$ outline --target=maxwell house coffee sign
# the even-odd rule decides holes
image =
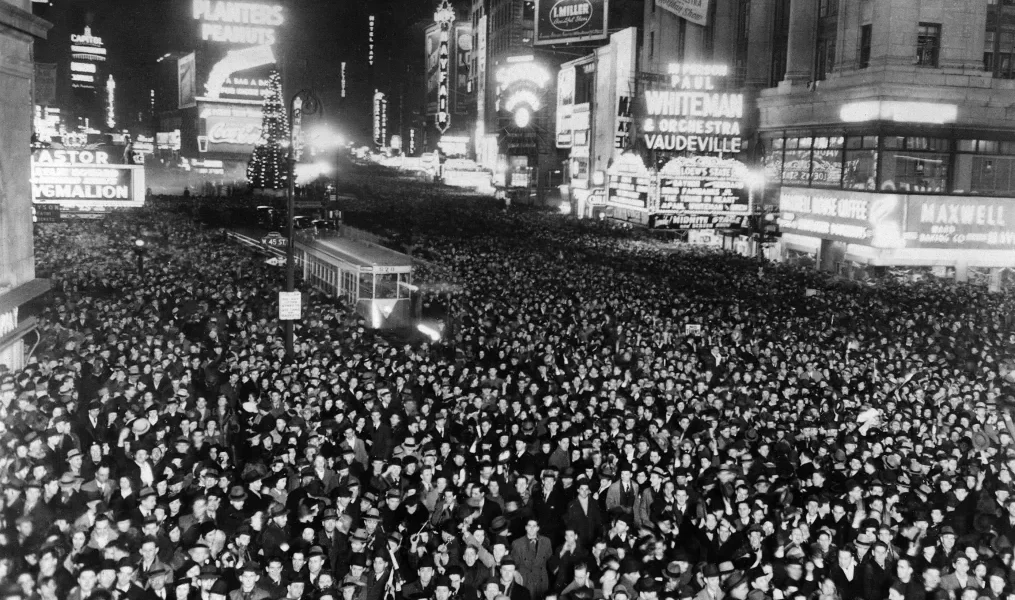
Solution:
[[[550,45],[582,41],[605,40],[608,36],[608,0],[536,0],[535,45]]]

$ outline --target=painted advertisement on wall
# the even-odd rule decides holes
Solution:
[[[535,13],[535,38],[534,45],[539,46],[585,41],[604,40],[608,37],[608,0],[536,0]]]

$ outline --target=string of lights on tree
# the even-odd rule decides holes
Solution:
[[[253,151],[247,170],[247,176],[253,188],[272,189],[282,189],[288,185],[287,146],[290,136],[289,125],[283,99],[281,77],[278,71],[272,71],[269,80],[269,92],[264,101],[262,111],[262,134]]]

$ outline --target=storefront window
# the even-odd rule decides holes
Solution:
[[[948,140],[940,138],[914,137],[900,137],[893,136],[885,138],[885,154],[882,164],[882,179],[881,190],[892,191],[926,193],[943,193],[947,191],[947,182],[950,160]]]
[[[770,183],[780,183],[782,175],[784,141],[781,137],[764,140],[765,155],[764,160],[766,181]]]
[[[812,152],[813,138],[807,137],[805,138],[787,138],[785,143],[786,147],[782,175],[783,184],[792,185],[808,186],[810,181],[810,167]]]
[[[843,174],[843,189],[872,191],[876,189],[876,174],[878,154],[876,136],[851,136],[846,140],[845,163]]]
[[[844,137],[820,137],[814,138],[811,174],[811,184],[815,187],[826,187],[839,188],[842,181],[842,168]]]
[[[1015,196],[1015,143],[987,140],[959,140],[957,144],[953,193],[992,196]]]

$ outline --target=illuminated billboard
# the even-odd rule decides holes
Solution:
[[[53,204],[71,207],[143,207],[145,196],[144,168],[140,166],[114,164],[115,156],[101,150],[65,150],[41,149],[33,152],[31,178],[33,201],[38,204]]]
[[[259,104],[198,102],[198,111],[201,130],[204,134],[199,136],[199,148],[202,152],[232,154],[249,156],[262,134],[262,108]]]
[[[550,45],[584,41],[605,40],[608,36],[608,0],[536,0],[535,15],[535,38],[534,45]]]
[[[270,93],[269,78],[276,61],[272,46],[254,46],[229,51],[211,67],[204,84],[204,95],[201,99],[244,100],[261,100]]]
[[[193,0],[193,18],[200,22],[200,37],[202,41],[241,46],[273,45],[277,39],[277,30],[284,22],[283,6],[279,4],[265,4],[250,2],[237,2],[229,0]]]
[[[730,74],[728,66],[675,63],[668,68],[671,81],[669,89],[646,89],[641,104],[641,131],[646,147],[651,150],[704,154],[737,153],[742,150],[741,123],[744,116],[744,94],[724,91],[723,86]]]
[[[388,100],[383,92],[376,91],[373,100],[373,136],[374,144],[379,147],[384,147],[387,136],[387,118]]]
[[[452,109],[450,96],[451,90],[451,70],[452,25],[455,20],[455,13],[448,0],[444,0],[435,13],[435,22],[438,26],[439,34],[437,49],[437,103],[435,121],[436,128],[443,134],[450,126]]]

